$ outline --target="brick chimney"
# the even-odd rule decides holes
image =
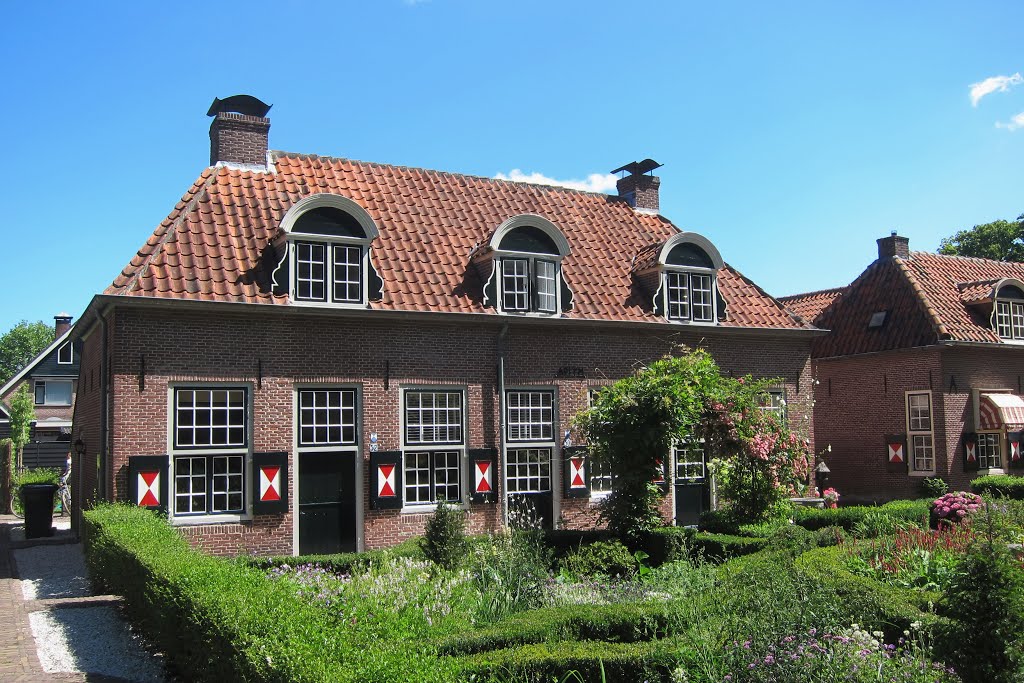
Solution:
[[[887,258],[896,257],[903,259],[910,259],[909,244],[909,238],[898,236],[894,230],[889,237],[880,238],[877,240],[879,260]]]
[[[55,340],[61,338],[68,330],[71,326],[72,316],[63,312],[55,316],[54,315],[55,326]]]
[[[210,164],[215,165],[220,162],[239,165],[266,167],[270,122],[266,115],[272,107],[249,95],[237,95],[223,99],[215,98],[207,114],[213,118],[209,132],[211,144]]]
[[[619,196],[627,200],[634,209],[645,212],[658,213],[660,208],[659,196],[660,178],[651,174],[656,169],[663,166],[649,158],[639,162],[632,162],[612,171],[612,173],[625,173],[617,182],[616,187]]]

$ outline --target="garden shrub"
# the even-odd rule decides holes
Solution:
[[[42,484],[46,484],[59,485],[60,473],[58,470],[50,468],[33,468],[24,470],[13,477],[12,484],[15,488],[23,485]]]
[[[598,541],[605,541],[613,538],[609,531],[596,529],[586,530],[565,529],[543,530],[544,542],[559,559],[571,551]]]
[[[284,565],[293,566],[305,565],[320,568],[336,574],[347,574],[388,558],[406,557],[419,559],[424,557],[420,545],[420,538],[416,537],[392,547],[355,553],[340,553],[324,555],[278,556],[263,557],[255,556],[240,556],[231,560],[236,563],[257,568],[265,572]],[[470,542],[476,542],[474,538]]]
[[[949,488],[948,484],[942,478],[936,477],[926,477],[921,480],[920,487],[922,497],[934,499],[939,497],[948,492]]]
[[[1017,500],[1024,500],[1024,477],[1020,476],[1000,475],[991,475],[977,478],[971,481],[971,489],[975,492],[983,495],[1002,496]]]
[[[453,570],[464,559],[467,549],[467,544],[465,532],[466,518],[463,511],[441,500],[427,521],[424,536],[419,543],[425,557],[434,564],[446,570]]]
[[[852,535],[861,539],[871,539],[893,534],[906,524],[879,508],[870,510],[854,523],[852,530]]]
[[[694,558],[700,557],[715,562],[719,562],[732,558],[755,553],[765,548],[767,543],[766,539],[698,532],[694,534],[690,542],[690,550]]]
[[[810,530],[815,530],[825,526],[840,526],[851,532],[855,524],[872,511],[886,514],[897,520],[923,525],[928,520],[930,500],[897,500],[878,506],[849,506],[832,509],[824,509],[805,507],[797,507],[794,514],[794,523]]]
[[[969,516],[979,511],[984,505],[984,501],[979,495],[967,492],[959,491],[945,494],[933,502],[930,509],[935,523],[957,524],[962,522]]]
[[[735,535],[739,533],[741,522],[731,509],[721,509],[717,510],[709,510],[701,513],[698,523],[698,530],[711,533]]]
[[[610,541],[599,541],[579,548],[566,555],[561,562],[561,568],[574,577],[617,577],[625,579],[632,578],[637,572],[639,563],[627,547],[617,540]]]
[[[685,656],[688,645],[683,638],[637,643],[608,643],[596,641],[539,643],[508,650],[497,650],[461,658],[463,677],[472,680],[505,680],[520,683],[549,683],[553,681],[602,681],[606,683],[637,683],[641,681],[668,681],[678,661]]]
[[[476,619],[486,623],[498,620],[516,612],[541,606],[554,555],[544,541],[543,533],[539,531],[513,531],[494,535],[486,542],[473,545],[466,569],[483,599],[477,609]]]
[[[301,600],[289,583],[271,580],[258,569],[196,552],[166,521],[150,511],[123,504],[103,505],[85,513],[86,560],[91,579],[100,591],[124,595],[124,609],[131,620],[165,656],[171,674],[183,680],[208,681],[364,681],[452,681],[452,666],[434,656],[426,645],[403,641],[401,647],[381,648],[374,633],[346,625],[331,612]]]
[[[796,524],[789,524],[778,527],[767,540],[769,547],[778,550],[784,550],[797,555],[817,546],[817,539],[814,533]]]
[[[842,544],[848,540],[848,535],[845,529],[840,526],[825,526],[814,531],[816,545],[820,547],[828,547]]]
[[[637,549],[647,556],[644,561],[650,566],[655,567],[681,559],[688,558],[693,539],[696,533],[694,529],[686,527],[660,527],[644,534]]]

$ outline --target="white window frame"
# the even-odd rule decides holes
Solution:
[[[356,387],[321,386],[296,386],[296,447],[302,451],[333,450],[347,450],[357,448],[359,441],[359,394]],[[330,401],[330,393],[339,393],[340,406],[318,405],[321,398]],[[316,411],[328,410],[328,421],[322,425],[316,418]],[[310,442],[303,439],[303,431],[306,427],[313,429],[313,438]],[[314,421],[308,425],[304,419],[305,411],[314,411]],[[304,395],[310,395],[313,400],[313,406],[303,405]],[[331,428],[340,430],[340,438],[336,440],[331,439]],[[328,429],[325,439],[318,438],[317,430]],[[352,439],[344,439],[346,428],[352,429]],[[331,412],[338,412],[337,424],[332,418]],[[346,405],[345,398],[351,396],[352,406]],[[346,414],[351,411],[351,422],[346,421]]]
[[[664,266],[662,276],[663,309],[667,320],[673,322],[700,325],[713,325],[718,323],[717,296],[717,271],[712,269],[689,267]],[[698,305],[710,309],[710,317],[694,317],[698,306],[695,295],[699,291],[705,293],[709,301]],[[707,278],[708,289],[696,289],[694,278]],[[686,302],[673,301],[673,292],[686,292]],[[678,313],[673,316],[673,307],[682,307],[686,308],[685,314]],[[685,285],[673,284],[673,280],[685,277]]]
[[[673,485],[683,482],[705,484],[707,480],[707,458],[705,440],[701,439],[682,441],[674,441],[672,445],[672,465]],[[690,466],[700,465],[700,476],[690,476]],[[700,461],[689,459],[691,452],[700,454]],[[684,476],[680,476],[680,464],[684,467]],[[687,460],[679,460],[681,454],[686,454]]]
[[[252,458],[253,389],[250,383],[219,383],[184,382],[168,384],[168,401],[167,438],[169,458],[168,477],[168,516],[173,525],[223,524],[251,519],[252,483],[250,474]],[[177,433],[178,419],[178,391],[243,391],[243,444],[215,445],[178,445]],[[177,512],[178,460],[205,458],[207,472],[206,513]],[[223,512],[211,512],[213,495],[212,480],[216,475],[212,473],[215,460],[220,457],[241,458],[242,502],[241,509]]]
[[[1009,341],[1024,341],[1024,301],[1016,299],[997,299],[995,303],[995,309],[993,314],[994,328],[1000,338]]]
[[[766,404],[758,406],[761,411],[775,413],[781,416],[781,421],[784,426],[788,425],[788,402],[786,398],[786,392],[784,388],[774,387],[763,392],[767,399]]]
[[[403,513],[425,513],[437,508],[438,502],[436,498],[437,476],[439,469],[451,470],[456,468],[458,479],[458,499],[445,501],[467,509],[469,492],[467,445],[468,441],[468,411],[467,400],[468,392],[466,386],[424,385],[410,385],[400,389],[400,418],[399,423],[401,432],[403,480]],[[410,440],[408,420],[409,398],[413,394],[458,394],[460,398],[460,439],[434,440]],[[422,502],[410,502],[409,490],[413,487],[421,488],[424,484],[410,484],[409,471],[422,468],[410,467],[410,458],[421,458],[425,453],[428,458],[428,484],[434,499]],[[438,468],[437,457],[450,457],[453,453],[457,459],[457,468],[450,467]],[[417,409],[422,414],[422,405]],[[445,413],[451,408],[444,408]],[[454,424],[446,421],[446,425]]]
[[[545,493],[552,494],[553,520],[557,520],[560,513],[556,482],[560,481],[559,459],[562,455],[557,443],[559,426],[558,415],[558,395],[555,387],[506,387],[503,401],[505,413],[503,421],[505,432],[503,459],[504,488],[506,497],[517,494]],[[549,438],[511,438],[511,407],[509,397],[513,394],[544,394],[550,396],[551,433]],[[548,451],[549,457],[546,465],[548,488],[536,490],[532,488],[513,490],[510,482],[546,478],[542,475],[539,462],[536,476],[532,475],[528,463],[515,463],[516,467],[527,467],[526,476],[510,476],[511,470],[509,458],[512,451],[525,451],[528,455],[529,451]],[[536,409],[544,410],[549,409],[542,405]],[[520,422],[519,424],[532,424],[532,422]],[[534,410],[528,407],[524,410]]]
[[[976,454],[978,463],[979,473],[1003,473],[1004,435],[1004,431],[995,431],[987,430],[977,432]],[[989,462],[994,457],[997,462]]]
[[[327,236],[301,233],[289,236],[290,280],[290,299],[293,304],[308,306],[339,307],[364,307],[367,303],[367,295],[369,263],[369,251],[366,239]],[[299,262],[298,253],[300,245],[321,246],[324,250],[324,298],[299,298],[298,293],[299,274],[298,267]],[[359,264],[359,300],[338,299],[335,295],[339,282],[336,278],[337,252],[338,248],[360,249]]]
[[[56,357],[58,365],[72,365],[74,361],[74,353],[73,344],[70,340],[67,341],[58,348]],[[65,360],[63,357],[66,348],[69,352],[68,356]]]
[[[613,489],[612,474],[610,470],[606,472],[600,470],[593,459],[588,455],[586,466],[587,466],[590,480],[590,496],[592,501],[599,501],[609,495]],[[593,407],[595,396],[607,386],[591,386],[587,388],[587,407]],[[610,464],[605,466],[610,468]]]
[[[561,257],[554,254],[539,254],[524,252],[501,251],[498,257],[499,276],[497,280],[498,290],[497,303],[499,312],[509,314],[523,314],[547,316],[559,315],[561,308]],[[539,284],[540,276],[539,263],[550,264],[553,268],[553,278],[543,278],[553,284],[554,292],[542,296],[553,297],[554,305],[552,310],[542,309],[540,303]],[[506,304],[506,277],[522,278],[526,285],[526,290],[522,291],[517,288],[513,293],[517,296],[525,296],[527,306],[510,308]],[[525,274],[515,273],[509,274],[507,270],[508,265],[524,263],[527,268]]]
[[[35,406],[50,407],[69,407],[74,404],[75,392],[74,380],[70,379],[50,378],[40,378],[33,381],[33,402]],[[58,384],[67,385],[69,389],[67,402],[55,402],[47,400],[47,394],[46,385],[55,385]],[[43,402],[38,401],[40,387],[43,392]]]
[[[934,435],[934,403],[931,390],[905,391],[905,424],[907,432],[907,449],[906,458],[908,466],[908,473],[912,476],[934,476],[936,472],[936,451]],[[926,396],[927,400],[927,430],[923,425],[920,416],[915,416],[912,409],[912,397]],[[918,460],[919,444],[921,449],[928,449],[931,468],[927,469],[918,468]]]

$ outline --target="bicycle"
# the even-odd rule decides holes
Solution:
[[[58,488],[55,494],[54,512],[57,512],[59,504],[60,515],[63,516],[71,511],[71,495],[70,480],[72,471],[69,457],[65,471],[58,478]],[[24,518],[24,509],[19,492],[19,488],[12,483],[10,494],[10,500],[7,509],[16,517],[20,519]]]

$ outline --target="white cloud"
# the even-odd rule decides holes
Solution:
[[[512,169],[509,174],[500,173],[496,174],[495,179],[563,187],[576,190],[601,193],[609,193],[615,190],[617,178],[611,174],[603,174],[597,173],[589,174],[585,180],[559,180],[548,177],[538,172],[527,174],[518,169]]]
[[[1002,122],[998,122],[995,124],[997,128],[1005,129],[1010,131],[1014,131],[1020,128],[1024,128],[1024,112],[1022,112],[1012,117],[1010,121],[1006,123]]]
[[[1024,78],[1019,72],[1009,76],[994,76],[969,86],[972,106],[977,107],[981,99],[987,95],[996,92],[1007,92],[1009,88],[1020,84],[1024,82]]]

